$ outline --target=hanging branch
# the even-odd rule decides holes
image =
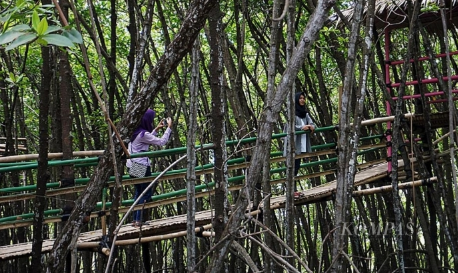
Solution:
[[[58,12],[58,14],[61,20],[64,25],[64,26],[68,26],[68,22],[58,2],[56,1],[58,0],[52,0]]]
[[[279,21],[283,20],[283,19],[286,15],[287,11],[289,7],[289,1],[291,0],[285,0],[285,3],[284,8],[281,15],[279,16],[281,17],[276,18],[272,18],[272,21]]]

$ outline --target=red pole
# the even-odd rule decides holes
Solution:
[[[453,51],[455,52],[451,52],[448,54],[444,53],[438,54],[434,57],[438,58],[442,58],[447,56],[448,55],[450,56],[458,54],[458,51]],[[391,62],[391,65],[397,65],[402,64],[406,61],[402,60],[397,60],[399,61],[395,61]],[[417,60],[422,61],[423,61],[431,59],[428,57],[422,57]],[[414,59],[410,59],[409,62],[412,63],[414,62]]]
[[[435,91],[437,92],[433,92],[427,93],[426,92],[425,97],[428,97],[442,95],[445,93],[442,91]],[[406,95],[401,98],[403,99],[409,99],[420,98],[421,96],[421,94],[417,94],[413,95]],[[458,90],[454,89],[456,90],[452,90],[452,93],[458,93]],[[398,97],[394,97],[391,99],[396,100],[398,99]],[[439,100],[435,100],[436,103]]]
[[[424,79],[420,82],[423,84],[436,83],[438,82],[438,79],[436,78],[433,78],[429,79]],[[410,81],[405,83],[406,86],[411,85],[415,85],[419,84],[419,81],[417,80],[413,81]],[[393,87],[399,87],[401,83],[394,83],[390,85]],[[458,75],[453,75],[455,76],[451,76],[451,80],[458,80]],[[450,79],[446,76],[442,77],[443,81],[447,81]]]

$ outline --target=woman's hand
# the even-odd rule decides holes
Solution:
[[[160,122],[156,128],[155,130],[157,131],[158,130],[167,126],[169,128],[171,128],[172,124],[172,120],[169,116],[168,118],[166,118],[160,121]]]
[[[156,128],[154,129],[157,131],[160,129],[165,128],[163,127],[167,126],[166,119],[162,119],[158,124]]]
[[[314,126],[312,125],[304,125],[302,128],[302,130],[307,131],[305,130],[309,130],[313,132],[314,130]]]
[[[168,128],[171,128],[172,126],[172,119],[169,117],[165,119],[167,123]]]

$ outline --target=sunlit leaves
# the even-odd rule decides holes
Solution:
[[[38,28],[38,26],[40,22],[39,16],[37,12],[35,10],[32,15],[32,25],[33,29],[37,30]]]
[[[23,0],[21,1],[17,1],[16,6],[8,11],[5,16],[0,17],[0,22],[3,22],[3,31],[0,36],[0,45],[7,45],[4,50],[11,50],[20,46],[36,42],[37,44],[45,46],[49,45],[53,45],[65,47],[73,47],[75,43],[83,43],[81,33],[70,27],[63,28],[57,25],[50,25],[46,15],[50,13],[49,8],[53,8],[53,6],[39,6],[33,5],[33,9],[25,8],[26,4],[32,1]],[[22,14],[22,18],[17,15]]]
[[[441,9],[440,8],[437,3],[433,2],[427,1],[426,2],[421,8],[421,12],[437,12]]]
[[[48,28],[48,23],[46,19],[47,18],[43,18],[40,22],[35,30],[36,31],[38,36],[42,36]]]
[[[7,77],[5,77],[5,81],[9,84],[10,87],[15,86],[25,86],[30,83],[29,82],[27,77],[23,77],[26,75],[22,74],[18,75],[13,74],[15,73],[9,72]]]

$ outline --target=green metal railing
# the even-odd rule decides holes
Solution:
[[[6,223],[10,224],[19,223],[22,221],[33,218],[34,213],[25,214],[0,218],[0,224],[4,224]],[[175,197],[184,196],[187,194],[187,189],[182,189],[180,190],[174,191],[153,196],[152,197],[151,201],[158,201],[166,199]],[[306,167],[311,167],[324,164],[329,164],[337,162],[337,157],[326,159],[325,160],[313,161],[301,164],[301,168]],[[215,186],[215,182],[210,182],[208,183],[199,185],[195,187],[197,193],[207,189],[211,189]],[[54,209],[45,211],[45,216],[58,216],[62,214],[62,209]],[[245,179],[245,176],[236,176],[228,179],[228,183],[232,183],[242,181]],[[286,167],[281,167],[279,168],[271,169],[270,172],[272,174],[281,173],[286,171]],[[132,198],[128,200],[124,200],[121,202],[122,206],[128,206],[132,205],[134,201]],[[378,148],[368,149],[358,152],[358,156],[359,155],[372,151],[377,150],[382,148]],[[95,209],[100,210],[102,207],[102,202],[98,202]],[[111,208],[111,202],[105,202],[105,209]],[[276,156],[280,153],[276,152],[272,154]]]
[[[139,157],[148,157],[155,158],[169,155],[186,153],[188,147],[180,147],[171,149],[139,153],[131,155],[132,158]],[[98,157],[91,158],[64,160],[53,160],[49,162],[49,166],[67,165],[72,164],[82,166],[90,166],[97,165]],[[27,169],[32,169],[37,167],[37,163],[6,163],[0,164],[0,172],[15,171]],[[36,185],[29,185],[25,186],[6,188],[0,189],[0,194],[7,194],[22,193],[36,190]],[[34,213],[27,213],[21,215],[11,216],[0,218],[0,223],[14,223],[23,221],[27,219],[33,219]],[[188,189],[183,189],[153,196],[151,201],[156,201],[186,195]],[[337,157],[325,159],[317,161],[313,161],[301,164],[301,167],[311,167],[324,164],[329,164],[337,162]],[[234,145],[255,142],[256,137],[237,140],[231,140],[226,142],[227,145]],[[337,143],[328,143],[312,146],[312,150],[316,151],[335,148]],[[196,192],[200,192],[204,190],[213,188],[214,182],[209,183],[196,186]],[[62,215],[62,209],[52,209],[44,212],[45,216]],[[246,162],[246,158],[236,158],[228,160],[227,165],[240,164]],[[211,169],[215,166],[212,164],[207,164],[196,167],[196,171],[202,171]],[[75,185],[85,185],[89,182],[90,178],[80,178],[75,180]],[[185,174],[187,169],[180,169],[178,170],[170,170],[165,175]],[[286,171],[286,167],[275,168],[270,170],[270,174],[278,174]],[[59,182],[51,182],[46,185],[47,189],[53,189],[61,187]],[[227,179],[231,183],[244,180],[246,176],[237,176]],[[357,155],[362,155],[366,153],[381,149],[382,147],[360,150]],[[360,141],[369,140],[378,138],[381,139],[384,135],[376,135],[360,138]],[[317,128],[316,132],[331,130],[335,130],[337,126],[328,126],[330,127]],[[129,206],[133,204],[134,200],[122,200],[122,206]],[[282,152],[273,152],[269,155],[272,158],[284,156]],[[209,149],[213,147],[213,144],[197,145],[197,148]],[[272,135],[272,139],[278,139],[286,136],[286,133]],[[111,202],[105,202],[105,208],[111,208]],[[96,209],[100,210],[102,206],[102,202],[98,202]],[[157,177],[161,172],[152,173],[152,178]],[[123,175],[122,179],[130,179],[130,175]],[[112,182],[116,179],[113,175],[108,182]],[[307,132],[297,132],[297,134],[305,133]]]

